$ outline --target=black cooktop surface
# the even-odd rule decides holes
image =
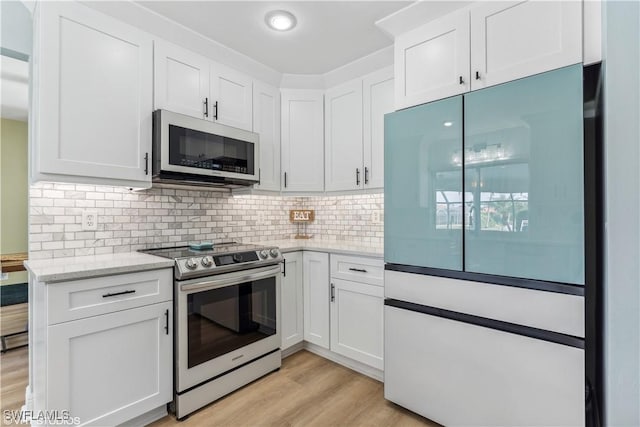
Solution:
[[[241,253],[243,252],[254,251],[264,248],[263,246],[233,242],[215,243],[212,249],[205,249],[201,250],[193,249],[188,246],[184,246],[152,249],[140,250],[141,252],[166,258],[172,259],[187,258],[200,256],[201,257],[209,255],[213,256],[217,255]]]

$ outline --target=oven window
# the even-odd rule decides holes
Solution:
[[[191,294],[187,296],[188,302],[188,368],[190,368],[275,334],[276,330],[276,279],[272,277],[259,280]]]
[[[169,124],[169,163],[172,165],[254,175],[254,148],[252,143],[218,135],[206,133]]]

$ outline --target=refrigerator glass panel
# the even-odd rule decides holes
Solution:
[[[584,285],[583,130],[583,113],[582,68],[580,64],[470,93],[465,96],[465,148],[464,152],[465,174],[465,271]]]
[[[463,225],[462,160],[462,97],[458,96],[385,115],[385,237],[385,262],[390,263],[457,270],[462,269],[462,229]]]

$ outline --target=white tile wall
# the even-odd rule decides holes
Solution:
[[[35,259],[134,251],[145,248],[182,245],[202,241],[255,241],[291,238],[299,228],[289,222],[289,210],[306,207],[316,209],[316,220],[307,230],[317,238],[378,243],[382,243],[383,231],[381,224],[371,224],[371,210],[382,210],[383,195],[333,196],[307,198],[272,196],[232,196],[227,193],[186,189],[155,188],[138,192],[117,187],[48,183],[40,183],[30,187],[29,258]],[[98,230],[83,232],[81,224],[83,210],[95,211],[98,216]]]
[[[315,209],[315,221],[307,226],[307,233],[312,235],[316,238],[335,240],[354,241],[364,243],[383,244],[383,210],[384,198],[383,194],[365,194],[359,195],[310,197],[301,198],[302,208]],[[375,211],[379,214],[379,223],[372,222],[372,215]]]

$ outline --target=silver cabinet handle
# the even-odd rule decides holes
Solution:
[[[287,188],[287,172],[284,172],[284,188]]]

